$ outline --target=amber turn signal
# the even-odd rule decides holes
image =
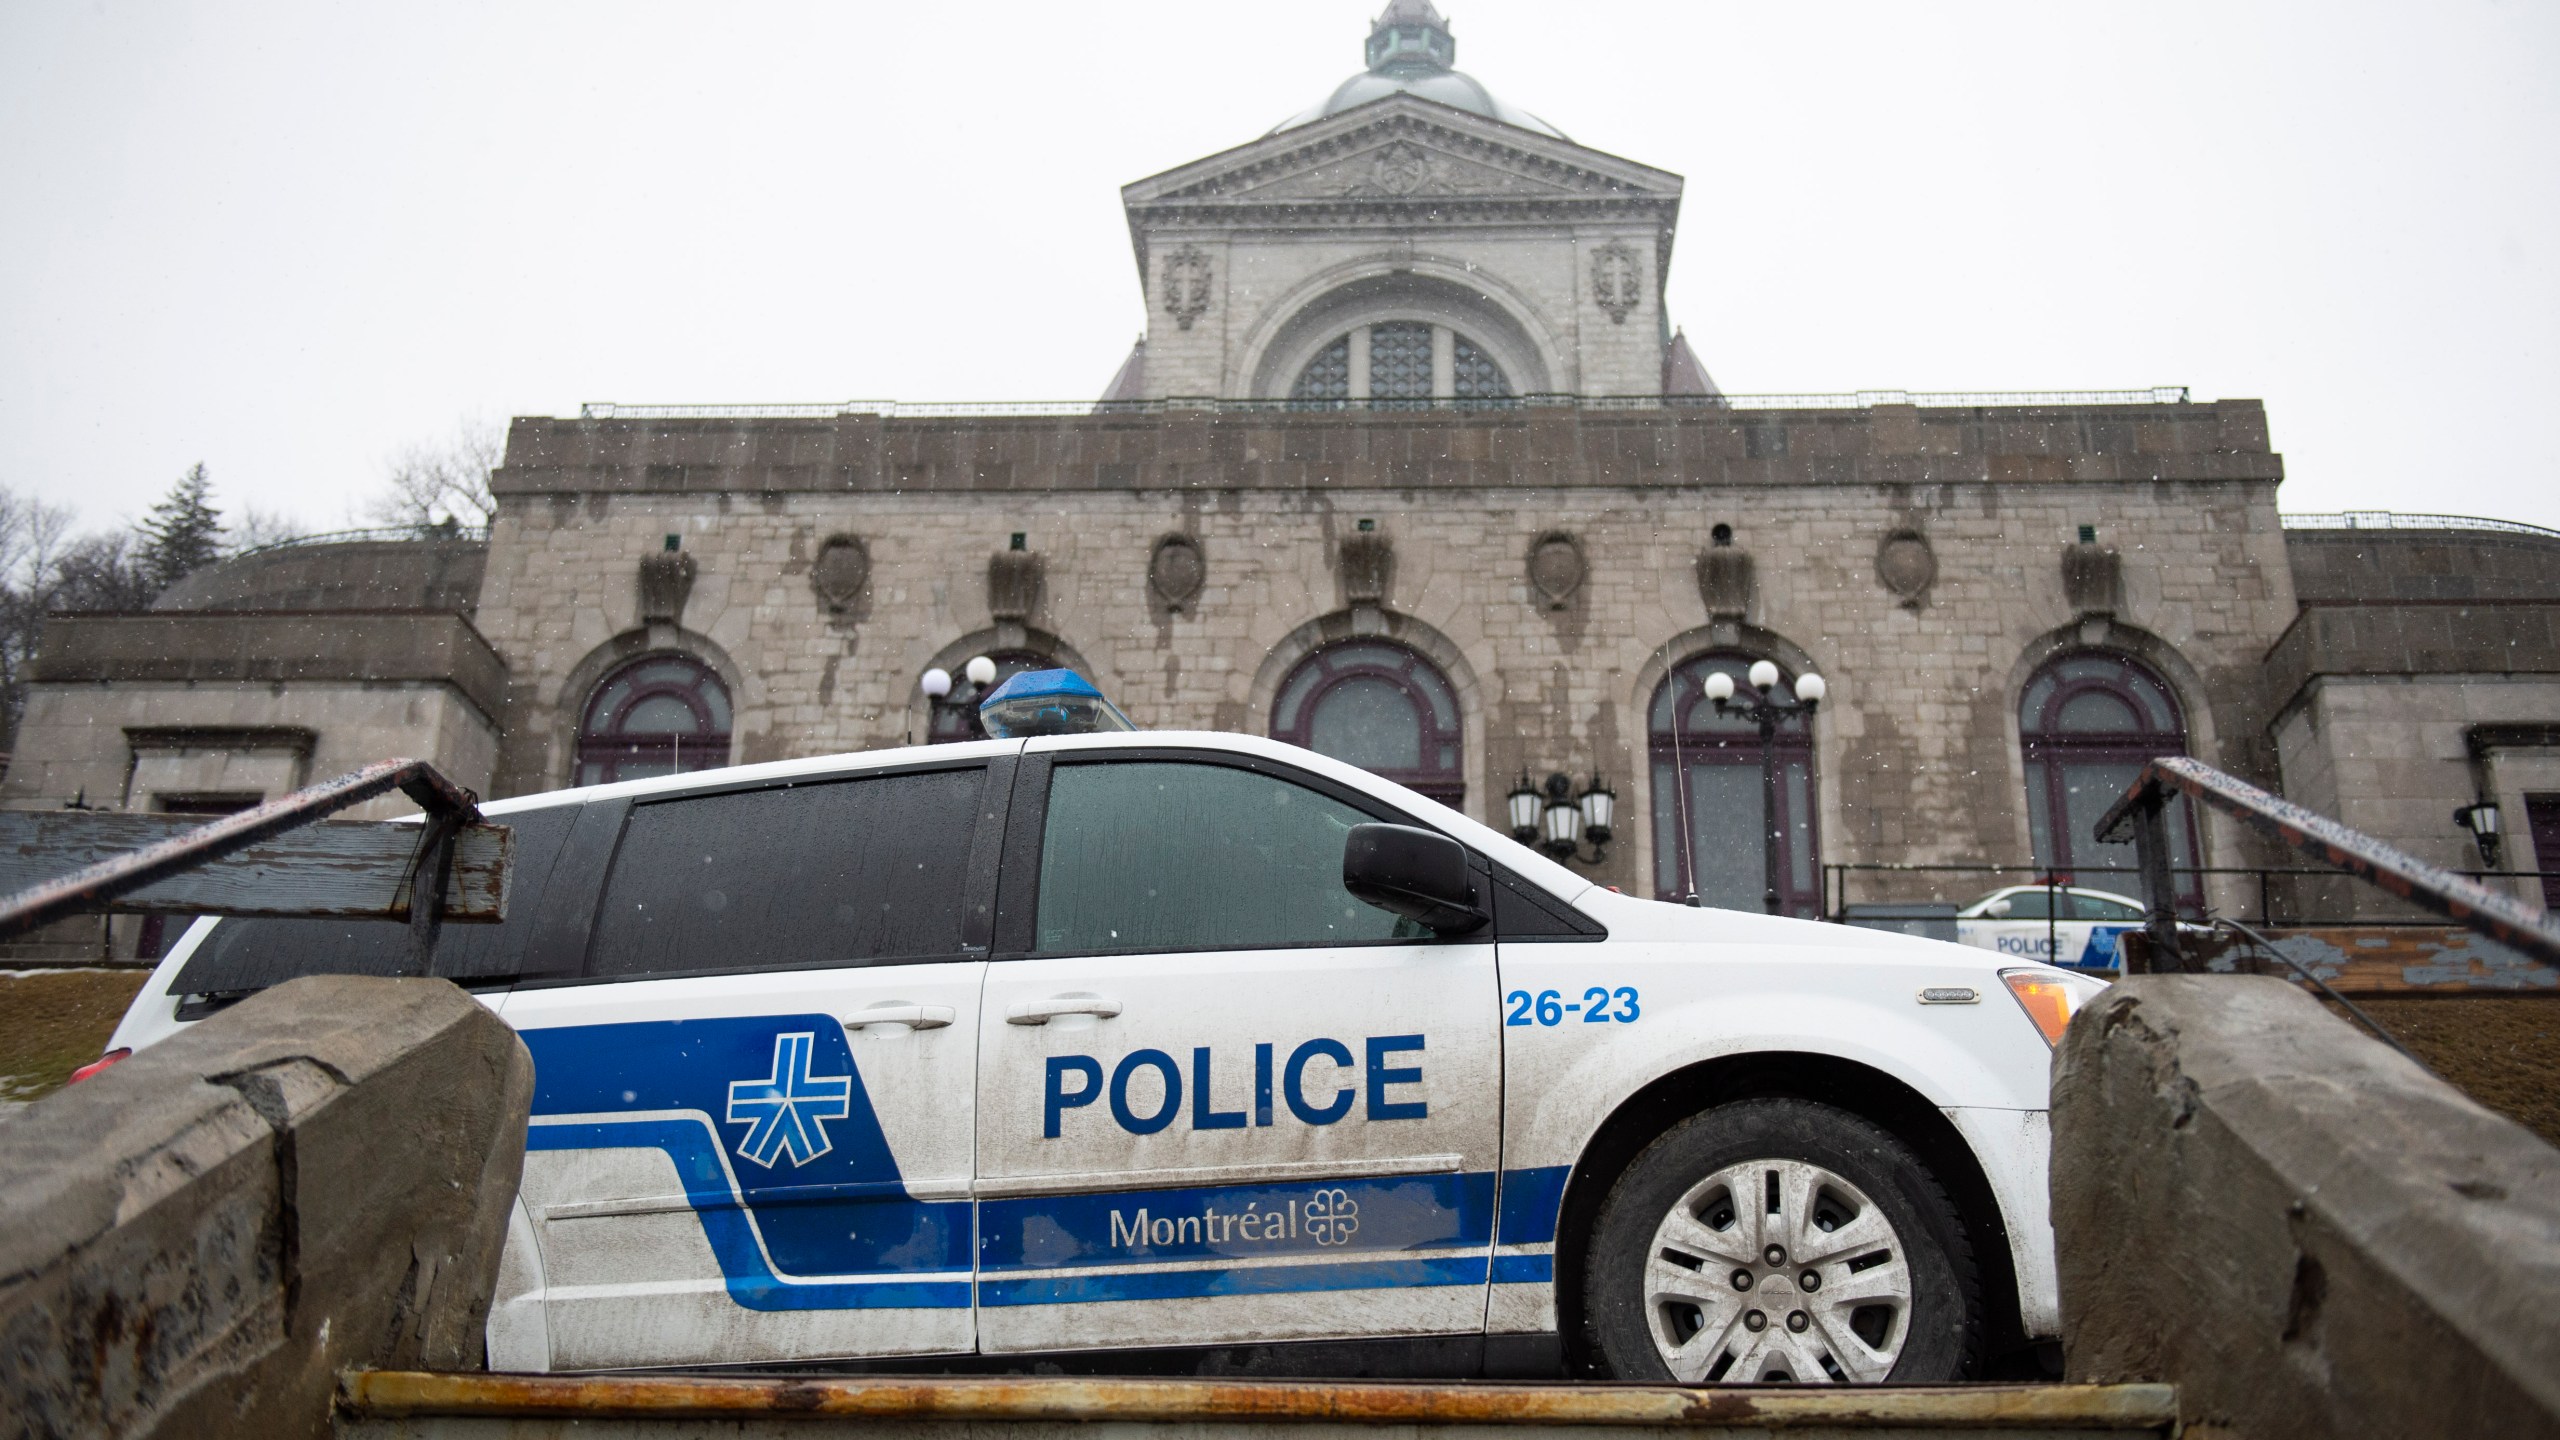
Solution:
[[[2069,981],[2048,972],[2033,970],[2002,971],[2000,978],[2049,1046],[2057,1045],[2075,1010],[2077,998]]]

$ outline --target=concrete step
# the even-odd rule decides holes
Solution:
[[[342,1376],[336,1421],[339,1440],[546,1440],[718,1436],[726,1440],[792,1440],[857,1431],[871,1440],[1089,1440],[1093,1422],[1109,1423],[1114,1440],[1367,1440],[1428,1434],[1435,1440],[1516,1440],[1524,1427],[1573,1430],[1580,1440],[1690,1433],[1724,1436],[1997,1437],[2001,1440],[2105,1434],[2170,1436],[2176,1427],[2175,1388],[2151,1384],[1837,1388],[1025,1378],[926,1379],[649,1376],[531,1376],[374,1371]]]

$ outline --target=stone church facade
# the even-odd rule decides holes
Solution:
[[[1866,871],[1827,885],[1822,865],[2016,863],[2125,889],[2084,824],[2144,753],[2191,752],[2451,865],[2480,863],[2445,811],[2490,800],[2508,817],[2510,865],[2557,864],[2560,819],[2560,536],[2520,526],[2286,525],[2264,407],[2182,393],[1747,398],[1722,395],[1660,304],[1680,205],[1680,177],[1582,147],[1455,69],[1452,31],[1423,0],[1394,0],[1372,29],[1363,72],[1261,138],[1123,190],[1150,326],[1100,403],[1074,406],[609,407],[513,423],[488,537],[286,548],[229,562],[145,615],[67,619],[48,632],[4,801],[179,808],[275,791],[387,753],[424,753],[487,794],[957,737],[970,721],[919,684],[976,656],[1083,671],[1143,726],[1271,733],[1364,763],[1497,825],[1523,776],[1615,791],[1615,836],[1573,863],[1632,892],[1758,905],[1764,822],[1779,834],[1781,905],[1819,914],[1842,898],[1970,897],[1991,879]],[[1773,742],[1778,813],[1763,812],[1760,740],[1702,701],[1703,676],[1761,660],[1829,682],[1818,714],[1790,719]],[[2223,868],[2287,862],[2209,818],[2186,838],[2189,863]],[[2248,877],[2216,876],[2196,898],[2253,911]]]

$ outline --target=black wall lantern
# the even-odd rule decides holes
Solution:
[[[2474,839],[2485,867],[2495,870],[2500,864],[2500,809],[2494,802],[2482,801],[2455,810],[2452,815],[2453,823],[2469,831]]]
[[[1563,772],[1550,773],[1540,788],[1525,771],[1506,802],[1514,838],[1524,844],[1534,844],[1561,861],[1575,858],[1584,839],[1593,845],[1589,863],[1598,864],[1605,860],[1605,847],[1614,834],[1615,793],[1596,772],[1579,796],[1572,795],[1573,781]]]

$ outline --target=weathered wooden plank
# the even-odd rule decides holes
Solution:
[[[407,918],[407,885],[423,828],[417,824],[319,820],[121,896],[100,909],[128,913]],[[204,825],[206,817],[137,812],[0,811],[0,894],[12,894]],[[482,823],[459,830],[445,897],[444,920],[457,923],[497,922],[505,917],[512,832],[505,826]]]
[[[782,1421],[793,1434],[858,1432],[867,1436],[1054,1435],[1069,1425],[1102,1423],[1125,1435],[1203,1437],[1253,1433],[1280,1437],[1530,1428],[1650,1437],[1676,1432],[1766,1434],[1776,1431],[1946,1437],[2107,1433],[2165,1435],[2177,1425],[2176,1389],[2158,1384],[1778,1387],[1474,1384],[1035,1377],[887,1378],[532,1375],[351,1371],[341,1374],[336,1403],[340,1435],[550,1435],[569,1425],[582,1435],[767,1434],[760,1421]]]

